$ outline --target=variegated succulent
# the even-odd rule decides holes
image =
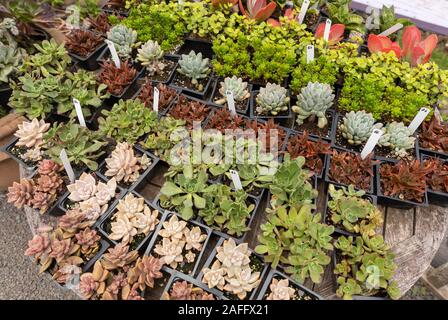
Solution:
[[[256,97],[256,111],[258,115],[271,115],[275,116],[279,114],[288,110],[288,105],[290,100],[287,89],[277,84],[267,83],[266,87],[261,88],[259,92]]]

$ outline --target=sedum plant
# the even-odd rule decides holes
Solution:
[[[232,92],[234,100],[238,102],[242,102],[250,97],[250,93],[247,89],[247,82],[243,82],[242,78],[238,78],[235,76],[230,77],[226,77],[223,81],[220,82],[219,94],[220,93],[222,97],[214,102],[217,104],[223,105],[227,102],[226,93],[228,91]]]
[[[132,50],[136,44],[137,38],[137,32],[134,30],[124,25],[120,24],[111,28],[107,33],[107,39],[114,43],[115,48],[118,54],[122,59],[126,60],[131,58]]]
[[[288,106],[290,99],[288,95],[288,91],[280,85],[275,84],[267,83],[266,87],[260,89],[260,90],[256,97],[256,101],[257,105],[256,110],[257,114],[262,115],[271,115],[275,116],[280,114],[288,110]]]
[[[102,116],[98,119],[99,125],[99,132],[104,135],[113,139],[118,142],[126,142],[133,145],[140,137],[149,132],[155,127],[157,119],[157,114],[138,100],[121,100],[113,106],[111,110],[102,110]]]
[[[318,119],[318,128],[324,128],[328,122],[324,113],[332,106],[335,95],[333,94],[331,86],[327,84],[315,83],[310,82],[306,87],[301,89],[301,93],[297,97],[297,105],[293,106],[292,110],[297,113],[297,124],[302,125],[305,119],[309,118],[313,121],[316,116]]]
[[[269,214],[267,223],[261,225],[262,233],[258,236],[259,244],[254,251],[263,255],[266,262],[270,263],[274,269],[280,264],[285,267],[285,271],[290,274],[296,281],[303,283],[309,276],[314,283],[320,283],[324,272],[324,267],[330,263],[331,259],[325,252],[333,249],[331,235],[334,231],[334,227],[320,223],[321,219],[321,214],[312,215],[312,206],[305,204],[298,208],[292,207],[288,211],[285,207],[281,206]]]
[[[395,122],[388,123],[385,128],[385,133],[380,137],[379,145],[392,149],[392,154],[397,157],[401,158],[405,158],[408,154],[409,150],[414,148],[416,139],[413,135],[412,131],[406,126],[401,122],[397,122],[393,121]]]
[[[200,52],[196,54],[193,50],[187,55],[183,54],[179,60],[179,67],[177,70],[179,73],[191,79],[191,83],[197,86],[199,91],[203,90],[202,86],[197,82],[200,79],[206,78],[210,72],[209,63],[209,58],[202,58],[202,53]]]
[[[380,123],[375,123],[375,119],[374,119],[372,114],[367,113],[363,110],[356,112],[352,111],[348,113],[343,117],[342,122],[339,126],[342,136],[347,140],[349,144],[354,145],[358,145],[362,144],[367,141],[371,134],[374,129],[381,129],[383,125]]]
[[[164,52],[162,50],[160,46],[156,41],[149,40],[141,46],[137,51],[138,53],[136,59],[141,65],[145,66],[150,76],[159,73],[167,66],[161,61],[163,57]]]

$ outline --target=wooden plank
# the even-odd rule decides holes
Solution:
[[[414,209],[404,210],[389,207],[386,209],[385,224],[385,241],[391,246],[401,242],[413,236],[414,216]]]

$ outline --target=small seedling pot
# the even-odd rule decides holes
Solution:
[[[209,117],[210,117],[213,112],[214,108],[206,104],[208,103],[202,99],[198,98],[194,96],[191,96],[187,94],[181,94],[175,98],[167,109],[165,113],[165,117],[166,116],[170,115],[171,111],[175,106],[178,101],[178,99],[182,96],[188,99],[189,100],[195,101],[201,103],[205,105],[209,108],[208,112],[201,124],[201,128],[205,128],[204,127],[208,122]],[[189,128],[190,132],[191,128]]]
[[[291,103],[289,100],[288,105],[288,110],[280,114],[275,116],[273,115],[261,115],[256,112],[256,108],[257,104],[256,102],[256,98],[259,93],[259,91],[252,91],[250,101],[250,117],[253,119],[262,119],[267,120],[272,118],[272,119],[280,121],[281,123],[285,123],[285,121],[293,117],[292,116]],[[288,91],[288,97],[289,95],[289,89]]]
[[[203,242],[201,252],[197,254],[196,259],[194,263],[192,263],[191,269],[188,274],[193,277],[196,275],[201,261],[208,243],[212,232],[210,228],[204,225],[197,221],[190,220],[186,222],[188,227],[198,227],[207,234],[207,239]],[[153,251],[157,243],[162,237],[159,236],[159,232],[163,227],[163,222],[168,221],[173,215],[177,216],[179,220],[183,220],[181,216],[175,212],[165,211],[165,212],[154,232],[154,236],[152,237],[146,250],[144,255],[154,255]],[[171,273],[178,270],[175,270],[168,265],[164,265],[162,269]]]
[[[121,8],[119,9],[115,9],[106,3],[101,10],[109,15],[117,15],[126,17],[129,15],[130,11],[130,9]]]
[[[68,52],[73,61],[77,62],[79,67],[83,69],[85,69],[91,71],[97,70],[99,67],[99,63],[98,58],[102,53],[103,52],[106,45],[107,44],[103,42],[94,50],[86,56],[85,57],[77,55],[77,54]]]
[[[298,133],[302,134],[305,129],[308,132],[310,137],[318,138],[322,138],[328,140],[332,143],[335,139],[336,131],[337,128],[336,113],[333,109],[328,109],[326,112],[326,116],[328,121],[327,132],[319,132],[320,129],[315,129],[319,127],[317,127],[317,122],[308,122],[306,119],[303,125],[298,126],[296,122],[296,117],[294,113],[294,119],[290,128],[293,133]]]
[[[97,227],[102,236],[104,237],[115,246],[121,241],[112,240],[109,236],[111,232],[108,228],[108,225],[110,228],[110,224],[120,200],[124,199],[124,197],[129,193],[124,193],[121,197],[117,202],[114,202],[114,206],[110,208],[107,214],[101,217]],[[152,238],[156,229],[157,229],[157,224],[154,230],[151,231],[145,236],[140,240],[130,244],[130,250],[136,250],[141,252],[145,251],[146,247]],[[151,204],[150,202],[145,199],[145,204],[151,208],[151,210],[158,210],[159,212],[158,218],[159,224],[164,212],[160,211]],[[137,198],[142,198],[144,197],[134,191],[130,192]]]
[[[421,203],[414,201],[408,200],[404,200],[394,197],[384,195],[381,184],[381,180],[380,169],[381,165],[386,163],[393,164],[396,162],[387,161],[383,161],[376,167],[377,185],[377,189],[378,203],[388,207],[392,207],[400,209],[405,209],[403,210],[414,208],[418,206],[423,207],[428,207],[428,194],[426,190],[423,197],[423,201]]]
[[[428,197],[428,203],[432,205],[435,205],[444,207],[448,207],[448,193],[432,190],[430,185],[427,185],[427,189],[426,189]],[[448,158],[442,158],[435,156],[426,154],[422,154],[420,155],[421,159],[421,163],[432,158],[438,158],[445,163],[448,162]]]
[[[257,293],[261,287],[264,279],[267,274],[269,268],[268,264],[264,263],[264,260],[262,256],[254,252],[253,250],[249,249],[251,252],[251,257],[254,257],[259,260],[263,266],[260,272],[260,280],[261,280],[260,284],[249,293],[245,300],[257,300]],[[225,239],[224,238],[220,238],[217,243],[215,247],[211,253],[208,257],[201,271],[197,277],[198,281],[202,283],[203,271],[206,268],[210,268],[215,260],[217,252],[217,247],[221,247]],[[231,298],[225,293],[221,294],[222,299],[230,300]]]
[[[331,179],[329,175],[332,156],[333,155],[329,155],[326,160],[327,162],[325,166],[325,171],[324,176],[323,178],[325,182],[333,184],[336,186],[341,186],[348,187],[348,185],[334,181]],[[373,173],[373,175],[370,180],[370,188],[367,190],[363,190],[367,193],[371,195],[376,195],[375,190],[375,184],[377,173],[376,169],[377,165],[372,167]],[[335,147],[331,148],[334,149],[338,151],[339,152],[349,152],[355,154],[353,152]],[[355,190],[360,190],[359,188],[355,187]]]
[[[212,75],[213,74],[209,74],[208,78],[205,79],[203,88],[202,92],[191,88],[183,87],[177,82],[181,77],[186,78],[188,77],[182,75],[178,72],[176,71],[169,86],[184,93],[201,100],[205,101],[206,104],[206,99],[208,92],[209,94],[212,88],[214,79]]]
[[[222,97],[219,91],[220,87],[220,82],[224,79],[220,78],[215,80],[215,84],[214,82],[212,93],[208,102],[211,105],[215,107],[222,108],[228,108],[227,103],[226,103],[222,105],[215,103],[216,99],[219,98],[224,98],[226,97]],[[237,113],[243,115],[247,115],[250,109],[250,104],[251,98],[249,97],[244,104],[244,107],[240,108],[237,107],[238,103],[236,101],[235,104],[235,108]],[[248,84],[247,89],[250,93],[252,90],[252,85]]]
[[[11,97],[12,91],[12,90],[8,84],[3,84],[1,85],[0,86],[0,106],[5,108],[9,108],[8,106],[9,98]]]
[[[1,147],[0,146],[0,151],[6,153],[22,167],[24,168],[26,172],[34,172],[37,166],[37,163],[31,164],[32,163],[27,163],[22,159],[15,154],[12,150],[15,146],[19,139],[20,138],[14,137],[5,145]]]
[[[188,55],[192,50],[196,53],[202,53],[202,57],[205,58],[212,59],[213,57],[212,42],[208,40],[195,38],[187,37],[184,42],[180,47],[174,54],[174,56],[179,56],[179,57],[183,54]]]
[[[156,83],[169,84],[172,80],[176,71],[178,66],[177,62],[178,58],[173,56],[165,55],[163,58],[163,60],[169,61],[174,63],[168,73],[168,75],[166,78],[162,79],[148,75],[146,67],[143,67],[144,71],[142,72],[142,76],[145,77],[151,81],[151,82]]]
[[[226,298],[222,297],[222,292],[214,288],[211,289],[206,285],[197,279],[179,272],[174,270],[163,292],[163,294],[168,293],[172,287],[175,282],[179,281],[184,282],[182,281],[187,281],[188,283],[193,285],[195,287],[200,288],[206,292],[209,293],[213,294],[216,300],[227,300]]]
[[[93,111],[91,108],[91,114],[89,117],[85,118],[85,122],[88,129],[93,131],[98,130],[99,125],[98,120],[98,119],[101,115],[102,110],[106,109],[108,104],[104,100],[100,107],[94,109]],[[51,116],[52,116],[52,120],[55,122],[61,122],[66,123],[70,121],[70,118],[68,114],[57,114],[57,110],[54,110]],[[77,117],[75,116],[76,121],[78,121]]]
[[[303,297],[303,296],[307,297],[311,300],[325,300],[323,297],[295,281],[291,278],[285,274],[275,269],[271,269],[264,282],[259,292],[256,300],[265,300],[270,290],[269,288],[271,283],[274,278],[279,279],[287,279],[289,282],[289,286],[290,286],[296,289],[296,295]],[[301,298],[297,300],[302,300]]]
[[[330,214],[330,210],[328,206],[328,202],[332,200],[331,199],[329,192],[327,190],[327,193],[324,207],[323,214],[322,222],[328,225],[330,225],[334,226],[335,230],[333,235],[336,237],[340,236],[338,235],[351,236],[355,237],[358,235],[356,233],[350,232],[344,229],[342,225],[339,226],[332,223]],[[371,195],[365,194],[362,198],[367,200],[376,206],[377,204],[377,197],[373,195]],[[335,189],[341,189],[341,187],[339,186],[335,186]]]

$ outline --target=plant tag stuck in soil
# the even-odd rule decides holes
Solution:
[[[86,127],[85,118],[84,118],[81,106],[79,100],[78,100],[75,98],[73,98],[73,102],[78,119],[81,127]]]
[[[72,184],[73,183],[75,182],[75,175],[72,167],[69,160],[65,149],[62,149],[60,153],[60,158],[62,162],[66,172]]]
[[[234,100],[233,92],[229,90],[227,90],[226,93],[226,95],[228,107],[229,110],[233,117],[234,116],[236,115],[235,101]]]
[[[439,122],[443,122],[443,118],[441,114],[440,113],[439,109],[436,106],[434,109],[434,116]]]
[[[307,54],[306,56],[307,60],[307,64],[308,64],[314,61],[314,46],[312,45],[308,45],[307,48]]]
[[[332,22],[329,18],[328,20],[327,18],[324,31],[324,35],[323,37],[325,42],[328,42],[329,41],[329,37],[332,24]]]
[[[427,108],[421,108],[417,114],[409,125],[408,128],[411,132],[412,135],[418,128],[425,119],[429,113],[431,111]]]
[[[234,186],[236,190],[242,190],[243,188],[241,182],[240,177],[237,171],[235,170],[230,170],[229,173],[230,171],[231,178]]]
[[[378,35],[381,36],[388,36],[398,31],[403,28],[403,24],[399,23],[397,23],[388,29]]]
[[[309,0],[304,0],[300,9],[300,12],[297,18],[298,23],[301,24],[303,23],[305,16],[309,6],[310,2]]]
[[[371,135],[367,141],[362,151],[361,152],[361,159],[363,159],[363,160],[372,152],[379,140],[383,133],[382,131],[378,129],[374,129]]]
[[[159,107],[159,89],[156,87],[154,87],[153,102],[153,112],[154,110],[157,114],[158,113]]]
[[[121,67],[121,63],[118,55],[113,42],[109,40],[105,40],[105,41],[107,44],[111,54],[112,59],[114,62],[117,68],[119,68]]]

